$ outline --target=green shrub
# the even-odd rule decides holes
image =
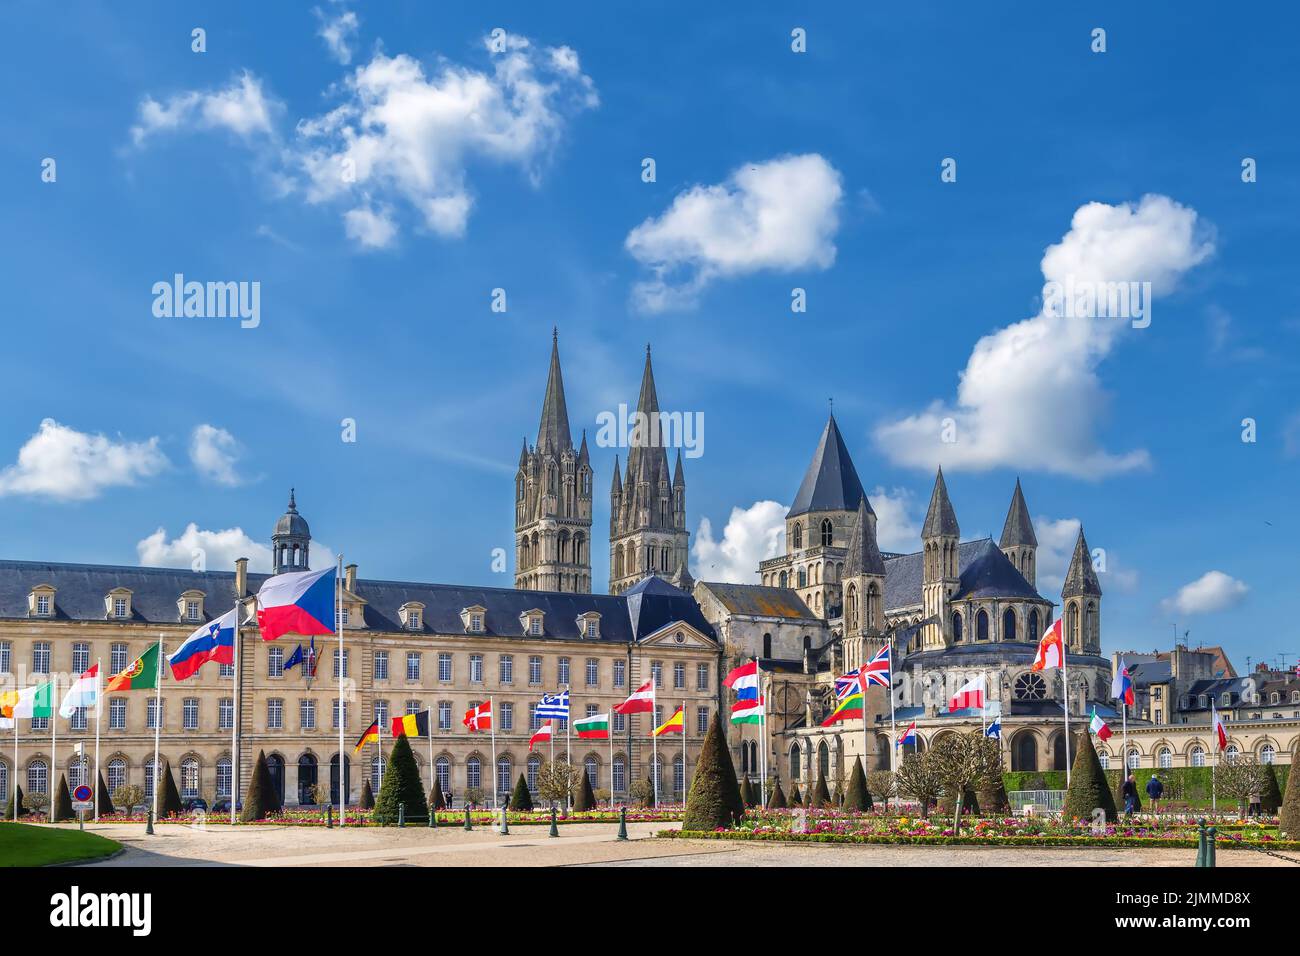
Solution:
[[[75,819],[67,781],[65,775],[61,774],[55,794],[49,818],[49,822],[61,822]]]
[[[407,737],[403,735],[396,738],[384,775],[379,794],[375,802],[375,818],[383,824],[394,824],[398,821],[399,807],[403,807],[406,818],[427,818],[428,809],[419,772]]]
[[[160,794],[160,799],[158,812],[159,818],[165,818],[183,813],[183,807],[172,770],[169,763],[165,763],[161,782],[162,790]]]
[[[1300,773],[1289,773],[1284,798],[1279,813],[1280,822],[1279,828],[1283,836],[1293,840],[1300,840]]]
[[[259,751],[250,780],[239,818],[244,823],[265,819],[273,810],[273,786],[266,760],[264,751]]]
[[[363,810],[372,810],[375,805],[375,801],[369,777],[367,777],[363,782],[362,788],[358,800],[358,807]]]
[[[872,797],[869,791],[865,771],[860,757],[856,757],[850,776],[844,806],[846,811],[864,811],[872,809],[873,804]]]
[[[1115,802],[1099,760],[1089,732],[1078,735],[1074,764],[1062,814],[1067,819],[1091,820],[1095,808],[1104,810],[1106,820],[1113,821],[1117,818]]]
[[[744,817],[745,810],[730,753],[722,728],[720,716],[715,712],[704,741],[686,802],[683,828],[709,830],[730,826]]]
[[[520,773],[509,802],[508,809],[518,811],[531,811],[534,807],[524,774]]]
[[[573,808],[577,812],[584,812],[596,809],[598,805],[592,788],[590,778],[583,769],[579,774],[580,778],[576,787],[577,793]]]
[[[776,777],[775,785],[768,799],[767,808],[772,809],[782,809],[787,807],[786,797],[781,786],[780,778]]]

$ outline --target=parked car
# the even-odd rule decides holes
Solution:
[[[185,812],[201,811],[208,812],[208,806],[207,801],[201,798],[191,798],[183,801],[182,806]]]
[[[224,813],[228,814],[230,811],[230,799],[219,799],[213,803],[210,810],[211,814]],[[236,804],[236,811],[242,811],[242,800]]]

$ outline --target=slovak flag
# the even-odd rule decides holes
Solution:
[[[1058,618],[1048,629],[1041,638],[1034,662],[1031,667],[1031,671],[1041,671],[1045,669],[1062,667],[1064,662],[1063,627],[1062,619]]]
[[[916,731],[916,724],[913,720],[901,737],[899,737],[895,744],[896,748],[909,744],[915,746],[917,738]]]
[[[1213,729],[1217,742],[1219,751],[1225,750],[1228,743],[1225,726],[1221,718],[1212,702],[1212,709]]]
[[[492,721],[491,700],[479,704],[466,712],[462,723],[472,731],[492,730]]]
[[[732,689],[735,693],[738,700],[757,700],[760,679],[756,660],[750,660],[745,664],[732,670],[723,681],[724,686]]]
[[[184,680],[195,674],[204,663],[211,661],[229,665],[234,663],[234,654],[236,618],[240,608],[236,606],[222,616],[195,630],[167,660],[174,678],[178,680]]]
[[[986,680],[985,674],[965,683],[950,700],[949,707],[949,713],[962,709],[983,709],[985,702]]]
[[[1113,678],[1111,692],[1112,699],[1122,699],[1127,706],[1134,706],[1135,698],[1132,680],[1126,665],[1121,659],[1120,665]]]
[[[270,641],[289,633],[305,636],[334,634],[335,608],[336,568],[332,566],[327,570],[283,573],[270,577],[264,582],[257,595],[257,619],[263,640]]]
[[[1096,734],[1099,740],[1104,741],[1108,739],[1112,736],[1112,732],[1104,720],[1096,713],[1095,706],[1092,711],[1090,723],[1090,729],[1092,733]]]

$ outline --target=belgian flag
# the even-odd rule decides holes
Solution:
[[[391,735],[395,738],[400,736],[421,737],[429,736],[429,714],[427,710],[414,714],[409,714],[399,717],[392,718],[391,725]]]
[[[372,741],[378,741],[379,737],[379,725],[377,721],[373,721],[371,725],[365,730],[354,747],[354,754],[359,754],[366,744]]]

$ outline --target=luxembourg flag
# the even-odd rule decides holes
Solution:
[[[1034,662],[1031,667],[1031,671],[1041,671],[1045,669],[1062,667],[1064,662],[1063,631],[1062,619],[1058,618],[1048,629],[1041,638]]]
[[[96,708],[99,697],[99,675],[98,664],[94,664],[72,683],[62,701],[59,710],[59,715],[65,719],[71,717],[78,708],[84,708],[88,710]]]
[[[178,680],[184,680],[195,674],[204,663],[211,661],[229,665],[234,663],[235,632],[239,608],[235,607],[217,619],[195,630],[167,660],[174,678]]]
[[[736,694],[738,700],[758,700],[759,678],[756,660],[751,660],[745,664],[732,670],[723,681],[724,685],[733,690]]]
[[[334,634],[335,606],[336,568],[332,566],[326,570],[285,573],[272,576],[265,581],[257,595],[257,620],[264,641],[274,640],[285,634],[292,633],[306,636]]]
[[[1102,741],[1109,739],[1113,734],[1103,719],[1098,716],[1094,707],[1092,711],[1089,729]]]
[[[1113,699],[1122,699],[1127,706],[1134,706],[1135,698],[1132,680],[1126,665],[1121,659],[1120,665],[1113,677],[1111,695]]]

